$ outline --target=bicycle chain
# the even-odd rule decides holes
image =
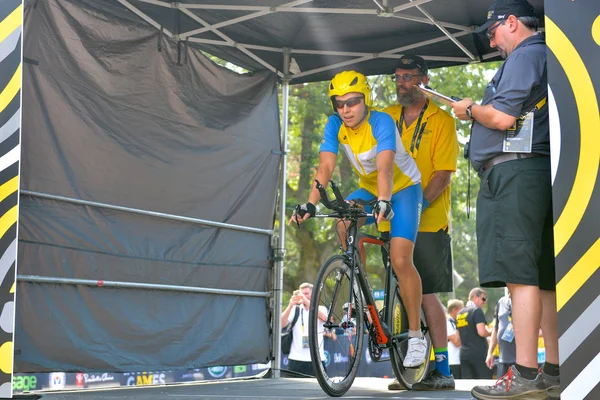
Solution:
[[[383,349],[379,347],[377,340],[377,335],[375,329],[374,324],[368,324],[369,331],[368,342],[368,346],[369,354],[372,360],[376,362],[379,361],[383,353]],[[383,316],[384,308],[378,312],[380,320],[383,320]]]

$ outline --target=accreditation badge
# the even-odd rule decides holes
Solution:
[[[308,336],[302,336],[302,348],[309,348],[309,343]]]
[[[532,149],[532,142],[534,118],[533,112],[530,112],[517,119],[515,125],[507,130],[503,142],[503,152],[526,153],[531,153]]]
[[[511,342],[514,340],[514,330],[512,322],[509,322],[509,323],[502,336],[501,335],[501,339],[510,343]]]

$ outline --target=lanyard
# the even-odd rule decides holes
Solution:
[[[301,315],[300,316],[302,328],[302,334],[304,334],[304,321],[303,316],[304,306],[302,306],[304,305],[300,306],[300,311]]]
[[[416,146],[417,151],[418,150],[423,133],[425,128],[426,122],[421,126],[422,119],[427,108],[429,101],[427,99],[421,111],[416,124],[411,142],[410,151],[412,155],[414,152]],[[403,107],[400,119],[398,125],[399,132],[401,137],[403,132],[404,112],[404,108]]]

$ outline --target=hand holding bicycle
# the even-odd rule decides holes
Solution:
[[[392,209],[392,204],[390,201],[382,200],[378,200],[373,209],[373,214],[376,219],[377,224],[381,223],[381,221],[386,220],[390,221],[394,217],[394,213]]]
[[[315,216],[316,212],[316,206],[309,202],[297,205],[288,223],[289,226],[292,222],[296,222],[298,226],[304,222],[308,219]]]

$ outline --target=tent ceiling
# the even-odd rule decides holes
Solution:
[[[268,69],[283,77],[283,51],[288,48],[300,71],[291,68],[293,82],[303,82],[329,79],[336,72],[346,69],[356,69],[368,75],[390,73],[400,56],[405,53],[418,54],[427,60],[431,68],[498,59],[498,53],[490,48],[486,38],[472,33],[473,28],[484,22],[491,0],[297,0],[293,1],[279,0],[187,0],[175,2],[155,0],[113,0],[175,39],[186,41],[212,54],[252,71]],[[536,11],[543,22],[543,0],[530,0]]]

